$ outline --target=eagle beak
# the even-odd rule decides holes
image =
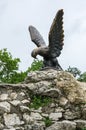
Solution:
[[[37,59],[36,55],[37,57],[37,49],[34,49],[31,54],[32,57],[36,59]]]

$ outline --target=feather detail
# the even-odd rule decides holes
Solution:
[[[63,14],[64,14],[62,9],[58,11],[55,18],[54,19],[50,29],[49,36],[49,53],[51,56],[52,57],[58,57],[61,53],[61,51],[63,48],[64,43],[63,45],[64,38],[64,34],[63,25]]]
[[[43,38],[39,32],[35,27],[31,26],[29,26],[29,30],[31,38],[31,40],[38,46],[36,47],[41,47],[46,46],[45,42]]]

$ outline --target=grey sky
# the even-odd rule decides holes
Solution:
[[[64,9],[64,21],[65,39],[64,44],[65,44],[60,57],[59,56],[59,61],[64,70],[65,69],[68,68],[69,64],[71,67],[77,67],[82,71],[86,71],[86,63],[85,59],[86,53],[86,0],[81,1],[81,0],[32,0],[0,0],[0,45],[0,49],[5,48],[7,48],[9,52],[10,51],[13,56],[14,57],[18,57],[21,59],[20,70],[26,70],[33,60],[33,58],[31,58],[30,54],[32,50],[36,46],[31,42],[28,30],[28,26],[30,25],[34,25],[40,32],[44,38],[44,39],[48,44],[48,33],[53,20],[55,16],[57,11],[60,9]]]

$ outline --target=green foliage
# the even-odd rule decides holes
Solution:
[[[49,97],[47,97],[39,95],[33,95],[31,98],[31,103],[29,107],[32,108],[38,109],[40,107],[46,106],[52,102],[51,98]]]
[[[15,72],[14,74],[13,72],[13,76],[12,74],[8,82],[9,83],[18,83],[24,81],[25,77],[26,79],[27,73],[28,72]]]
[[[80,76],[81,72],[78,68],[74,67],[70,67],[69,65],[69,68],[65,71],[72,73],[74,77]]]
[[[77,79],[82,82],[86,82],[86,72],[82,73],[84,74],[81,74],[79,78]]]
[[[45,119],[43,120],[46,126],[47,127],[48,127],[53,124],[52,119],[48,118],[50,117],[45,117],[47,118],[43,118]]]
[[[86,130],[86,128],[82,128],[81,130]]]
[[[39,70],[40,70],[43,64],[42,60],[38,61],[40,60],[34,60],[31,65],[32,66],[28,68],[28,72]]]
[[[42,66],[43,62],[42,64],[42,61],[36,60],[35,59],[31,65],[31,67],[29,67],[27,71],[23,72],[21,72],[23,71],[19,72],[19,67],[20,59],[18,58],[13,58],[10,52],[7,51],[7,49],[3,49],[1,50],[0,51],[0,83],[3,83],[1,82],[6,83],[18,83],[24,81],[24,80],[26,77],[28,72],[33,71],[39,70]]]
[[[74,77],[76,77],[78,81],[82,82],[86,82],[86,72],[82,73],[81,72],[78,68],[74,67],[70,67],[69,65],[69,68],[65,71],[72,73]]]
[[[42,60],[38,61],[40,60],[34,60],[31,65],[31,67],[27,68],[29,69],[24,72],[20,71],[22,72],[19,72],[19,67],[20,59],[18,58],[13,58],[11,54],[11,53],[8,52],[7,49],[3,49],[1,50],[0,51],[0,83],[18,83],[24,81],[24,80],[26,77],[28,72],[39,70],[42,68],[43,64]],[[86,82],[86,73],[85,71],[82,75],[81,72],[81,71],[75,67],[70,67],[69,65],[69,68],[65,71],[67,71],[73,74],[75,76],[73,77],[78,77],[78,80],[82,82]]]
[[[4,50],[0,50],[0,82],[9,83],[17,83],[23,81],[26,75],[26,72],[19,72],[21,73],[18,72],[20,59],[18,58],[14,58],[13,60],[11,53],[7,52],[7,49],[2,49]]]

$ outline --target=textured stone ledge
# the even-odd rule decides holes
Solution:
[[[32,72],[28,74],[27,78],[24,83],[20,84],[0,84],[0,130],[79,130],[83,128],[86,128],[86,84],[76,81],[72,75],[66,72],[62,71],[50,70],[45,70],[47,71],[42,71]],[[46,105],[40,106],[40,107],[36,109],[31,107],[32,101],[33,95],[38,96],[42,96],[43,98],[48,97],[53,100],[52,101]],[[47,126],[45,120],[44,122],[45,118],[46,120],[48,119],[52,121],[50,125],[51,126]]]

